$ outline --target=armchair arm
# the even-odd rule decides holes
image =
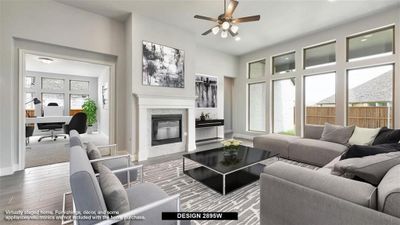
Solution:
[[[124,219],[128,219],[134,216],[159,206],[171,201],[177,201],[177,212],[181,211],[180,210],[180,205],[179,194],[176,194],[165,198],[151,203],[137,208],[127,212],[115,217],[113,217],[109,219],[96,224],[97,225],[110,225],[120,221]],[[177,224],[179,225],[180,223],[178,220]]]
[[[132,155],[128,154],[124,154],[126,155],[122,155],[112,156],[104,157],[97,159],[89,160],[91,164],[92,163],[99,162],[103,161],[112,160],[120,158],[127,158],[127,159],[129,163],[131,158],[129,157]]]
[[[388,215],[367,207],[375,207],[375,188],[368,184],[307,169],[281,162],[278,162],[266,167],[260,178],[260,219],[261,225],[271,224],[282,225],[336,225],[341,224],[364,225],[373,225],[377,224],[394,225],[399,223],[400,219]]]
[[[101,149],[105,149],[110,148],[113,150],[111,151],[110,151],[109,155],[116,155],[117,148],[117,144],[110,144],[108,145],[96,146],[101,152]]]
[[[115,174],[123,172],[127,172],[128,174],[127,178],[128,180],[128,186],[130,186],[130,171],[133,170],[140,170],[140,181],[143,182],[143,176],[144,178],[143,171],[143,165],[134,165],[136,166],[132,166],[120,169],[114,170],[111,171]],[[96,177],[99,176],[99,173],[95,173]]]

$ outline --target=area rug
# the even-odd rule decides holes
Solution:
[[[259,192],[259,183],[258,181],[224,196],[210,189],[204,185],[187,176],[182,173],[182,160],[174,160],[158,164],[144,166],[144,181],[154,183],[158,185],[169,194],[180,194],[182,211],[199,212],[207,212],[211,211],[226,212],[239,212],[239,221],[193,221],[192,224],[229,225],[233,224],[254,225],[259,224],[259,203],[260,199]],[[283,159],[278,159],[286,162],[311,169],[317,169],[317,167]],[[267,165],[277,161],[273,158],[263,162]],[[196,167],[194,163],[185,163],[185,167]]]

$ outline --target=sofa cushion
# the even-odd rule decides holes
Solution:
[[[395,129],[397,130],[386,128],[388,127],[383,127],[375,139],[372,145],[386,144],[391,143],[398,143],[400,140],[400,129]]]
[[[324,129],[320,140],[325,141],[341,144],[346,145],[352,135],[354,130],[354,126],[351,126],[347,127],[325,123]]]
[[[354,145],[349,148],[341,157],[341,160],[352,158],[357,158],[384,153],[394,152],[400,150],[400,145],[399,143],[395,143],[393,144],[385,144],[373,146],[368,146]]]
[[[318,169],[317,171],[325,174],[331,174],[331,173],[333,169],[335,164],[340,160],[340,156],[339,156],[335,158],[334,159],[324,166]]]
[[[139,183],[127,189],[128,198],[131,205],[131,210],[151,203],[164,198],[169,197],[161,188],[154,184],[150,183]],[[176,221],[171,221],[173,220],[167,221],[168,220],[162,221],[161,218],[161,212],[176,212],[176,201],[171,201],[160,206],[153,208],[138,215],[138,216],[142,216],[146,219],[142,221],[140,220],[136,220],[132,221],[135,225],[146,224],[169,225],[176,224]]]
[[[369,184],[331,175],[323,174],[316,171],[282,162],[276,162],[264,168],[264,173],[290,182],[297,185],[311,189],[349,201],[354,203],[360,205],[374,209],[376,208],[376,188]],[[305,206],[308,203],[304,202]]]
[[[380,132],[380,128],[370,129],[372,128],[367,128],[355,127],[354,131],[350,139],[349,140],[349,144],[352,145],[370,145],[374,142],[375,138],[378,134]]]
[[[304,133],[303,137],[306,138],[311,139],[315,139],[319,140],[321,138],[324,128],[324,126],[318,125],[305,125],[304,128]]]
[[[336,163],[332,172],[333,174],[338,175],[348,174],[359,178],[375,186],[377,186],[381,180],[385,175],[389,169],[396,165],[400,164],[400,152],[390,152],[392,153],[387,153],[368,156],[360,158],[353,158],[342,160]]]
[[[270,151],[274,153],[278,153],[280,157],[287,158],[288,158],[288,150],[289,144],[293,143],[296,139],[297,141],[301,137],[278,134],[270,134],[266,135],[260,136],[254,138],[253,141],[254,148],[257,148],[266,150]]]
[[[391,168],[386,174],[381,181],[378,187],[378,210],[390,215],[400,218],[400,165]]]
[[[288,152],[289,156],[288,158],[292,160],[299,161],[319,166],[323,166],[325,165],[344,152],[347,148],[347,146],[340,144],[318,140],[310,139],[298,139],[289,144]]]
[[[93,143],[89,142],[87,145],[87,154],[89,158],[89,160],[100,159],[102,156],[100,151],[99,150]],[[100,171],[100,167],[101,163],[99,162],[95,162],[93,163],[92,164],[93,168],[96,173],[99,173]]]
[[[100,168],[99,181],[100,185],[108,211],[114,211],[119,213],[118,215],[128,212],[130,209],[130,204],[134,204],[134,202],[130,202],[126,191],[121,183],[117,177],[112,173],[110,169],[101,164],[99,170]],[[129,222],[121,221],[116,224],[120,225],[129,224]],[[117,215],[112,215],[115,216]]]

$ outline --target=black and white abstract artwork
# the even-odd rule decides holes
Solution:
[[[154,86],[167,87],[180,88],[184,88],[184,51],[177,49],[153,43],[145,41],[143,41],[143,62],[142,66],[143,74],[143,85]]]
[[[196,75],[195,85],[196,93],[196,107],[199,108],[216,108],[217,106],[217,77],[198,75]]]

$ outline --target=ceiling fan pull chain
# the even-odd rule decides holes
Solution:
[[[223,11],[224,15],[226,11],[226,0],[224,0],[224,13]]]

